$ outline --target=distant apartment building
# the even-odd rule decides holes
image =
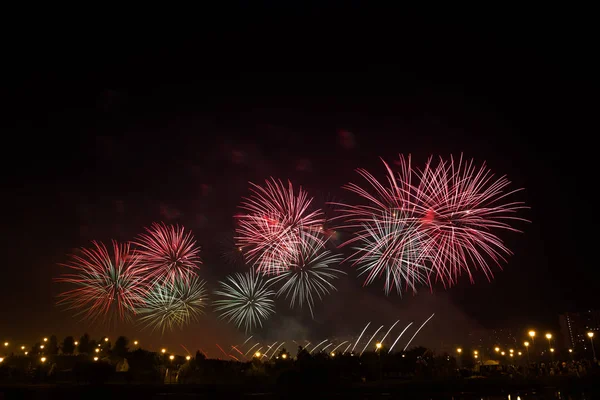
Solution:
[[[587,332],[594,331],[596,339],[600,333],[600,310],[588,310],[583,312],[571,313],[565,313],[559,316],[559,321],[565,348],[569,348],[576,352],[586,352],[591,351],[591,343]]]

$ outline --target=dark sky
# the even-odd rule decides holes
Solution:
[[[464,154],[488,165],[499,175],[507,174],[516,187],[526,188],[518,197],[532,208],[522,215],[533,223],[518,225],[525,233],[502,235],[515,254],[490,284],[478,273],[475,286],[466,281],[447,291],[440,287],[411,296],[385,298],[380,286],[362,290],[352,269],[338,292],[317,308],[316,321],[279,303],[280,314],[260,335],[276,339],[284,326],[293,335],[316,337],[359,331],[368,320],[387,325],[402,317],[421,321],[436,311],[440,328],[422,332],[429,344],[453,340],[454,327],[556,327],[559,312],[598,307],[592,255],[594,160],[597,123],[591,119],[597,86],[591,63],[590,28],[556,13],[559,23],[551,19],[523,15],[469,23],[393,17],[386,12],[299,13],[291,20],[249,10],[242,16],[214,20],[212,25],[184,31],[135,30],[38,30],[15,41],[7,50],[9,70],[3,77],[3,211],[3,266],[0,295],[0,338],[30,342],[43,334],[104,334],[105,327],[88,327],[54,305],[60,286],[52,282],[69,252],[94,240],[129,240],[154,221],[180,223],[192,229],[203,249],[202,275],[214,286],[218,279],[240,268],[225,262],[222,254],[232,249],[233,215],[241,197],[247,194],[248,181],[259,182],[273,175],[306,187],[320,204],[332,199],[356,199],[339,188],[357,177],[354,168],[364,167],[383,178],[379,156],[391,161],[399,154],[412,154],[420,164],[430,155]],[[133,327],[120,327],[114,332],[142,338],[146,343],[211,347],[215,340],[236,342],[242,336],[210,315],[185,331],[161,338]]]

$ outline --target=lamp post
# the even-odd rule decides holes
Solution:
[[[593,357],[594,361],[596,360],[596,356],[594,344],[593,340],[594,334],[594,332],[588,332],[587,334],[590,339],[593,352]]]
[[[462,348],[458,348],[456,349],[458,356],[458,365],[459,369],[462,368],[462,361],[461,356],[462,352]]]
[[[525,340],[524,345],[526,349],[527,354],[527,358],[528,364],[530,364],[529,347],[529,343],[530,342],[526,341]]]
[[[378,355],[379,371],[379,379],[381,382],[382,378],[382,371],[381,354],[382,342],[377,342],[376,345],[376,350]]]

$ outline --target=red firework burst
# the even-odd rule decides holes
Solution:
[[[500,229],[517,231],[508,224],[515,220],[524,220],[515,216],[516,212],[525,207],[522,202],[505,202],[507,198],[518,190],[506,191],[511,183],[504,177],[496,179],[486,166],[476,167],[473,161],[465,162],[461,157],[456,163],[453,158],[448,162],[441,159],[434,166],[431,157],[423,170],[412,169],[410,158],[399,157],[400,170],[396,175],[390,166],[384,162],[387,172],[387,185],[383,184],[367,171],[358,170],[371,187],[366,189],[353,183],[344,187],[369,201],[369,205],[353,205],[339,204],[344,220],[342,227],[358,228],[357,235],[344,244],[363,242],[355,254],[361,256],[355,261],[368,271],[373,266],[379,266],[378,275],[386,274],[386,292],[390,290],[389,282],[401,282],[411,278],[405,265],[417,266],[415,273],[421,274],[427,270],[430,285],[432,275],[447,287],[452,286],[464,271],[473,282],[472,269],[481,269],[488,279],[492,278],[490,262],[499,266],[511,252],[494,232]],[[403,247],[399,248],[397,243],[410,244],[410,251]],[[397,251],[380,251],[393,248]],[[391,243],[380,243],[383,239]],[[374,232],[383,233],[375,236]]]
[[[500,267],[506,256],[512,254],[495,232],[499,230],[519,231],[508,224],[516,220],[527,221],[515,215],[520,210],[526,208],[523,202],[506,202],[510,196],[521,189],[507,191],[511,182],[504,176],[496,178],[484,163],[478,167],[473,160],[465,161],[461,155],[457,162],[451,157],[450,162],[440,159],[434,167],[431,157],[423,170],[419,172],[420,182],[417,192],[418,202],[415,206],[415,215],[420,221],[420,228],[426,238],[423,244],[423,250],[427,255],[438,278],[448,286],[452,286],[464,271],[473,283],[472,269],[481,269],[489,280],[493,277],[490,262]]]
[[[140,234],[138,238],[134,243],[138,248],[136,251],[139,257],[139,264],[144,270],[151,280],[155,281],[161,279],[166,279],[172,282],[178,278],[187,279],[191,274],[195,274],[198,269],[201,262],[199,255],[200,249],[196,246],[196,242],[191,232],[186,232],[184,226],[172,225],[167,226],[163,223],[153,223],[151,227],[146,229],[146,233]]]
[[[251,196],[243,200],[240,207],[247,212],[237,216],[236,243],[245,253],[247,259],[254,264],[258,271],[268,274],[276,274],[283,271],[294,253],[297,246],[302,239],[303,234],[316,240],[321,240],[319,233],[323,229],[324,217],[321,210],[311,211],[310,207],[312,200],[303,189],[299,188],[297,196],[294,190],[292,183],[288,181],[287,188],[282,181],[271,178],[265,182],[265,186],[261,186],[251,183]]]
[[[134,252],[130,250],[130,244],[119,244],[113,240],[112,245],[112,256],[103,243],[93,242],[93,248],[82,248],[79,255],[71,255],[71,262],[63,265],[73,272],[63,274],[54,281],[75,285],[76,288],[59,294],[58,304],[66,305],[68,309],[77,310],[77,315],[81,315],[92,322],[101,317],[109,320],[116,316],[120,320],[128,319],[143,302],[144,297],[148,289],[142,270],[138,265],[138,259]]]

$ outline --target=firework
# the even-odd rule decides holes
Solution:
[[[305,302],[314,318],[313,309],[316,296],[320,300],[336,288],[331,282],[345,273],[331,266],[342,262],[341,257],[325,249],[322,241],[313,239],[309,237],[303,237],[300,242],[284,272],[270,279],[269,284],[283,283],[276,296],[285,295],[286,299],[290,297],[290,307],[293,308],[297,303],[301,308]]]
[[[364,286],[369,285],[377,278],[384,276],[384,289],[387,295],[395,287],[399,295],[404,290],[410,289],[415,293],[417,289],[416,284],[426,284],[429,269],[425,263],[427,254],[423,252],[421,244],[425,239],[424,234],[418,229],[418,225],[403,217],[402,213],[396,213],[380,218],[374,217],[370,223],[363,222],[361,229],[355,236],[346,243],[355,243],[354,252],[351,257],[355,260],[353,264],[358,266],[359,276],[366,275]]]
[[[452,157],[449,163],[441,159],[435,166],[430,158],[423,170],[413,169],[410,159],[401,156],[397,175],[386,162],[387,184],[382,183],[365,170],[358,170],[359,174],[367,181],[369,190],[352,183],[344,187],[367,200],[368,205],[354,205],[338,204],[345,220],[342,227],[358,229],[355,236],[343,245],[359,243],[353,258],[367,276],[364,284],[369,284],[377,277],[385,275],[385,290],[387,294],[394,286],[400,294],[402,286],[415,290],[417,283],[431,283],[432,276],[447,287],[455,284],[462,272],[466,272],[473,282],[472,269],[481,269],[490,280],[492,276],[488,258],[498,265],[510,251],[493,231],[500,229],[517,231],[507,223],[518,218],[514,214],[525,206],[519,202],[505,202],[506,198],[517,191],[506,191],[510,183],[504,176],[496,180],[485,165],[477,168],[473,162],[464,162],[461,156],[457,163]]]
[[[229,322],[235,323],[238,328],[243,325],[246,332],[250,331],[257,326],[262,326],[262,322],[275,312],[273,297],[275,293],[269,289],[265,281],[252,271],[245,273],[237,273],[227,278],[225,282],[220,282],[220,290],[215,291],[215,295],[221,296],[222,299],[214,301],[215,310],[220,314],[220,318],[225,319]]]
[[[420,175],[420,184],[417,190],[419,202],[415,204],[415,216],[420,222],[419,226],[426,238],[422,245],[438,278],[447,286],[452,286],[464,271],[473,283],[472,269],[481,269],[489,280],[493,276],[489,260],[500,268],[505,256],[513,254],[493,231],[500,230],[518,231],[508,224],[515,220],[526,221],[514,215],[521,209],[526,208],[522,202],[504,202],[507,198],[519,190],[506,191],[511,182],[505,177],[496,178],[484,164],[478,168],[472,161],[464,161],[462,157],[456,163],[453,158],[448,162],[441,159],[435,168],[430,159]]]
[[[199,256],[200,251],[191,232],[185,232],[184,227],[170,225],[168,226],[163,223],[153,223],[151,227],[146,229],[146,233],[139,235],[138,239],[135,243],[138,247],[137,252],[140,258],[140,266],[144,268],[149,277],[155,282],[164,279],[174,282],[176,279],[181,278],[187,279],[195,274],[201,262]]]
[[[316,239],[317,235],[323,228],[324,219],[322,211],[318,210],[314,211],[310,210],[312,200],[301,187],[296,194],[290,181],[286,187],[281,181],[272,179],[265,182],[265,186],[252,185],[251,189],[252,195],[241,203],[241,207],[246,213],[237,216],[238,224],[236,231],[236,243],[244,252],[248,260],[256,267],[257,271],[266,274],[276,274],[285,270],[285,266],[290,260],[301,239],[303,233]]]
[[[205,282],[201,280],[196,276],[192,276],[185,279],[180,277],[162,282],[155,283],[145,298],[145,305],[139,309],[140,322],[153,330],[160,329],[164,335],[166,329],[172,330],[176,327],[181,329],[193,321],[197,321],[198,317],[202,314],[207,300],[205,286]]]
[[[72,255],[70,263],[62,264],[73,272],[60,275],[55,281],[73,284],[76,288],[59,294],[58,304],[66,305],[68,309],[76,310],[78,315],[93,322],[100,317],[111,321],[115,317],[121,320],[129,319],[139,306],[143,304],[145,294],[147,290],[147,283],[143,274],[143,270],[139,268],[137,255],[130,249],[130,244],[120,244],[112,241],[112,255],[104,244],[99,242],[92,242],[93,246],[89,248],[83,248],[79,255]]]

